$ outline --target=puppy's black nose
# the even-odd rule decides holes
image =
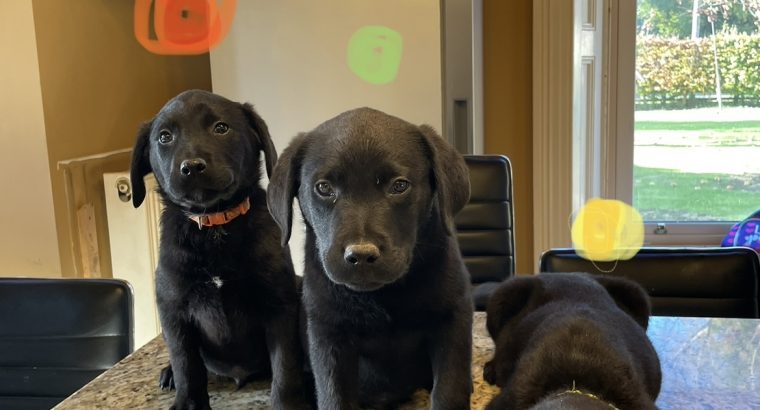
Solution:
[[[180,167],[180,171],[183,175],[188,176],[195,174],[199,174],[204,172],[206,168],[206,161],[200,158],[196,158],[194,159],[189,159],[182,161]]]
[[[354,266],[362,264],[373,264],[380,256],[380,250],[374,244],[368,243],[363,243],[359,244],[353,244],[346,247],[344,254],[345,261]]]

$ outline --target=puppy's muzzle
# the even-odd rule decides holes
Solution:
[[[378,261],[381,255],[378,247],[371,243],[360,243],[358,244],[353,244],[346,246],[344,253],[344,261],[350,266],[358,267],[362,266],[371,265]]]
[[[207,165],[206,161],[201,158],[194,158],[192,159],[187,159],[182,161],[180,165],[180,171],[182,175],[188,177],[199,174],[203,173],[206,169]]]

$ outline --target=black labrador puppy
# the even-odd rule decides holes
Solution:
[[[656,408],[654,403],[660,391],[661,371],[658,356],[646,334],[650,312],[650,303],[647,295],[640,285],[624,278],[573,273],[543,273],[538,275],[512,278],[496,290],[489,302],[487,310],[487,328],[496,345],[495,357],[484,367],[484,380],[501,387],[501,393],[489,404],[488,409],[620,409],[631,410]]]
[[[306,227],[304,297],[307,316],[310,360],[316,381],[319,409],[354,409],[358,406],[392,407],[408,399],[417,388],[432,389],[433,409],[468,409],[471,390],[471,334],[473,310],[468,276],[455,238],[452,218],[469,200],[469,175],[463,158],[428,126],[418,126],[367,107],[342,113],[308,133],[298,135],[285,150],[274,171],[268,190],[269,208],[282,231],[283,246],[290,237],[293,199],[297,196]]]
[[[288,248],[280,246],[280,232],[267,209],[265,191],[258,185],[261,175],[259,154],[263,151],[267,173],[271,175],[277,156],[265,123],[249,104],[240,104],[206,91],[192,90],[181,93],[166,103],[154,118],[143,125],[137,136],[131,167],[134,206],[138,207],[145,198],[144,175],[154,172],[165,207],[161,219],[161,237],[156,282],[157,300],[163,334],[169,350],[171,366],[161,372],[161,388],[177,387],[173,409],[208,409],[207,371],[232,378],[240,385],[254,377],[272,375],[272,403],[274,408],[300,408],[304,406],[303,357],[298,334],[299,294]]]

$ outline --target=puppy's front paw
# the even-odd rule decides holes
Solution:
[[[513,404],[504,392],[503,392],[498,395],[494,397],[491,401],[485,408],[485,410],[510,410],[515,408]]]
[[[204,400],[199,399],[195,399],[187,397],[181,397],[177,396],[173,404],[170,408],[170,410],[209,410],[211,409],[208,398]]]
[[[300,389],[296,390],[290,389],[285,392],[277,389],[273,389],[273,393],[271,398],[272,402],[272,408],[276,410],[312,410],[316,408],[316,403],[312,404],[306,397],[305,392]]]
[[[307,400],[300,396],[296,396],[283,399],[278,405],[274,405],[272,409],[295,410],[313,410],[314,408]]]
[[[161,371],[159,379],[159,386],[161,390],[174,390],[175,388],[173,373],[171,365],[164,367]]]
[[[496,373],[495,366],[492,360],[484,364],[483,377],[485,381],[492,385],[496,385]]]

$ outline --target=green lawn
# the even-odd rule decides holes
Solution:
[[[645,220],[708,221],[734,221],[744,219],[760,207],[760,175],[755,174],[743,175],[732,175],[709,173],[688,173],[667,169],[634,167],[634,206],[642,215]]]
[[[725,107],[721,110],[711,107],[682,110],[641,111],[636,113],[635,133],[635,145],[640,148],[641,156],[634,167],[634,205],[641,213],[645,220],[684,221],[734,221],[743,219],[760,208],[760,108],[742,107]]]
[[[721,132],[752,132],[757,133],[760,128],[760,121],[734,121],[730,122],[714,121],[691,121],[687,122],[675,121],[637,121],[635,124],[635,131],[698,131]]]
[[[760,121],[729,121],[725,122],[713,121],[637,121],[635,125],[636,138],[638,144],[651,145],[661,145],[691,147],[696,146],[743,147],[760,147]]]

